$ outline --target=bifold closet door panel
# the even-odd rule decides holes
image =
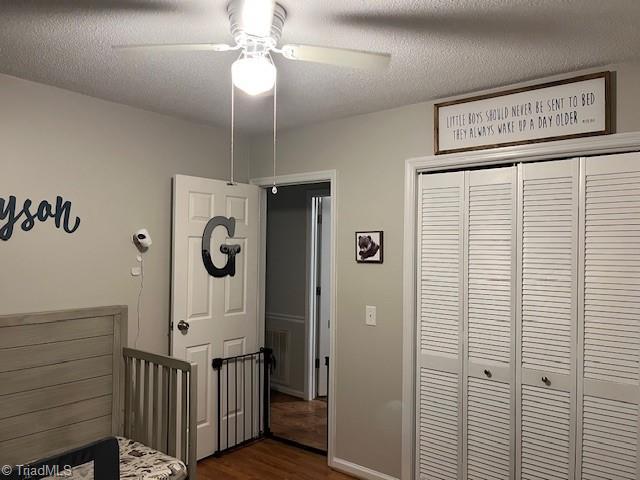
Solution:
[[[578,173],[579,163],[578,159],[519,165],[518,222],[518,306],[516,315],[518,332],[516,382],[517,395],[516,450],[516,478],[527,480],[551,479],[565,480],[574,478],[575,462],[577,292],[578,197],[579,189]]]
[[[416,476],[421,479],[438,480],[455,480],[461,477],[462,443],[462,397],[463,267],[464,172],[420,175],[418,206],[418,218],[419,232],[418,245],[419,259],[417,271],[417,360],[418,364],[417,375]]]
[[[465,220],[465,336],[466,341],[464,379],[464,439],[466,474],[468,480],[492,479],[512,480],[514,470],[514,377],[513,373],[514,357],[516,250],[516,166],[466,172],[467,190]]]
[[[640,153],[588,158],[582,160],[582,184],[581,207],[579,335],[578,462],[580,477],[585,480],[607,479],[634,480],[640,478],[639,418],[640,398]]]

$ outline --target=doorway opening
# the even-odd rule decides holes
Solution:
[[[265,346],[272,351],[273,364],[271,373],[270,430],[274,438],[321,453],[326,454],[328,447],[328,393],[329,389],[331,286],[331,183],[308,183],[279,187],[277,195],[267,193],[266,209],[265,324]]]

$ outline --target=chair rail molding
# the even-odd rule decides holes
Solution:
[[[304,324],[306,320],[304,315],[297,315],[282,313],[270,312],[266,312],[265,317],[270,319],[289,322],[291,323]]]

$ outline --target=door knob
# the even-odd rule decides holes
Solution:
[[[181,320],[178,324],[177,326],[180,331],[184,334],[186,334],[188,331],[190,326],[189,323],[183,320]]]

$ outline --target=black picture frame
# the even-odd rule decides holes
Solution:
[[[383,251],[384,249],[384,232],[380,230],[370,230],[364,231],[355,232],[355,259],[357,263],[364,264],[382,264],[384,259]],[[377,248],[376,252],[369,257],[361,257],[360,237],[371,237],[371,240]]]

